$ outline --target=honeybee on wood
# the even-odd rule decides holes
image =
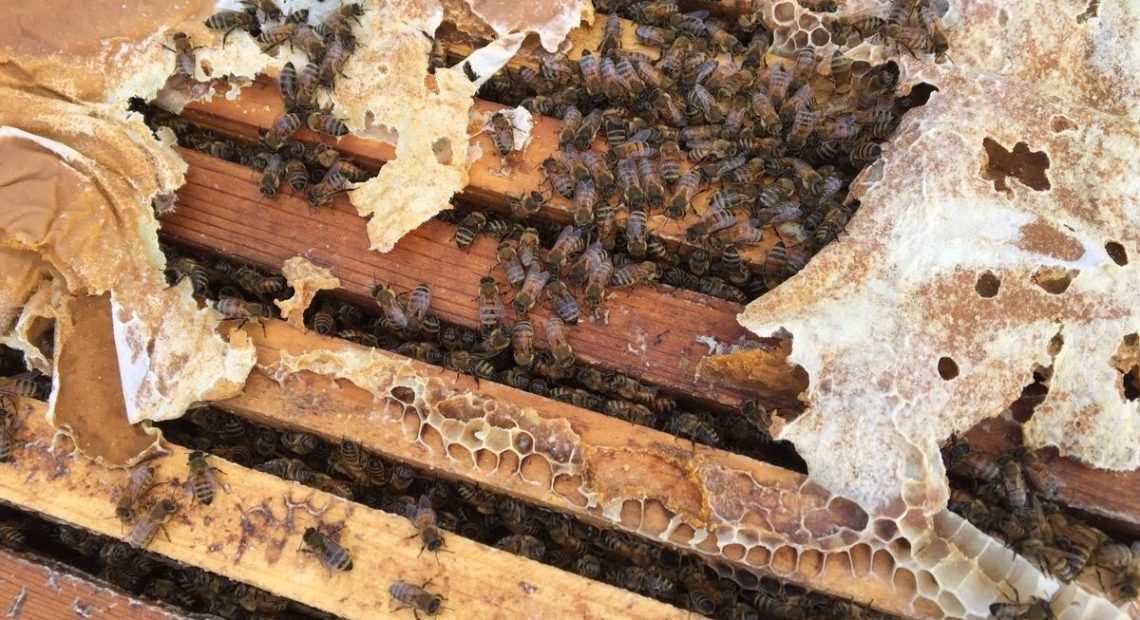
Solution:
[[[153,504],[139,521],[132,526],[125,539],[128,544],[136,548],[145,548],[157,532],[176,510],[177,506],[173,500],[163,499]]]
[[[594,208],[598,201],[598,196],[595,184],[592,180],[588,179],[577,182],[574,193],[573,205],[573,221],[576,226],[585,227],[592,223],[594,219]]]
[[[511,285],[516,288],[520,288],[525,281],[526,275],[526,270],[523,266],[514,247],[509,240],[503,238],[498,245],[496,252],[497,264],[503,271]]]
[[[329,135],[339,137],[347,134],[349,131],[344,122],[329,113],[323,112],[310,112],[306,117],[306,124],[309,129]]]
[[[284,145],[286,140],[296,132],[302,125],[302,119],[300,114],[293,112],[289,112],[278,117],[263,136],[262,141],[266,146],[272,150],[278,150]]]
[[[584,116],[577,130],[574,141],[574,146],[581,150],[587,150],[596,137],[598,132],[601,127],[603,119],[603,113],[601,109],[595,109]]]
[[[119,492],[115,510],[116,516],[125,523],[132,519],[144,496],[155,485],[155,469],[150,466],[139,465],[132,469],[129,474],[127,484]]]
[[[507,156],[511,151],[515,149],[514,138],[514,127],[511,121],[506,115],[501,112],[495,112],[491,117],[489,123],[489,134],[493,144],[501,156]]]
[[[192,451],[188,459],[189,469],[185,486],[186,490],[197,500],[206,505],[211,504],[214,497],[215,488],[221,487],[218,481],[215,472],[219,471],[208,463],[206,453],[199,451]]]
[[[481,277],[478,297],[478,313],[481,329],[485,332],[491,332],[506,316],[506,310],[496,280],[490,276]]]
[[[285,160],[279,153],[272,153],[268,157],[259,182],[260,193],[267,198],[272,198],[276,193],[281,183],[281,179],[284,172]]]
[[[407,505],[404,513],[418,532],[409,538],[418,536],[423,544],[421,548],[420,553],[425,549],[436,554],[445,544],[442,534],[437,525],[437,514],[432,505],[431,499],[426,495],[421,495],[419,499],[415,505]]]
[[[534,334],[533,327],[530,321],[526,319],[521,319],[515,323],[513,330],[511,342],[513,357],[516,364],[520,367],[526,368],[531,366],[534,361]]]
[[[567,225],[561,231],[556,241],[547,254],[546,263],[546,269],[550,272],[555,274],[561,271],[571,254],[579,250],[584,244],[585,237],[583,229],[572,225]]]
[[[632,286],[651,281],[656,280],[659,274],[657,264],[651,261],[646,261],[639,263],[632,263],[625,265],[614,271],[610,279],[610,285],[615,287],[622,288]]]
[[[437,615],[442,608],[443,595],[433,594],[424,589],[430,582],[417,586],[398,580],[390,585],[389,592],[393,599],[393,606],[398,610],[406,607],[412,609],[414,615],[418,620],[420,611],[431,617]]]
[[[541,163],[542,169],[548,181],[553,189],[565,198],[571,198],[573,195],[575,184],[574,178],[567,169],[563,163],[553,157],[549,157]]]
[[[300,431],[285,431],[281,433],[280,440],[282,446],[286,449],[294,454],[301,455],[306,455],[312,453],[322,446],[322,441],[316,436],[312,434]]]
[[[537,561],[541,561],[546,551],[545,545],[540,540],[533,536],[522,534],[514,534],[502,538],[495,542],[495,547]]]
[[[319,77],[320,84],[327,88],[332,88],[337,77],[344,75],[342,70],[350,55],[354,44],[354,39],[347,39],[336,37],[329,42],[320,64]]]
[[[560,145],[565,146],[574,142],[578,130],[583,120],[583,116],[576,106],[570,105],[564,110],[559,127],[559,141]]]
[[[580,309],[574,296],[563,282],[556,278],[552,278],[547,284],[545,289],[554,306],[557,315],[566,323],[575,324],[580,320]]]
[[[594,241],[587,248],[573,265],[566,279],[571,285],[578,286],[585,282],[587,274],[601,261],[607,259],[608,255],[600,242]]]
[[[336,571],[350,571],[353,567],[352,559],[348,551],[330,536],[312,527],[308,527],[303,534],[301,552],[314,554],[329,573]]]
[[[474,241],[476,237],[483,229],[487,222],[486,216],[482,213],[478,211],[472,211],[466,215],[457,227],[455,235],[457,246],[461,248],[465,248],[471,245]]]
[[[574,354],[568,340],[565,324],[561,318],[553,317],[546,320],[544,324],[544,332],[557,365],[565,369],[574,363]]]
[[[512,212],[512,216],[516,219],[524,219],[529,216],[538,213],[542,205],[545,201],[545,196],[537,190],[533,190],[527,194],[520,196],[508,196],[508,201]]]
[[[320,182],[310,187],[307,193],[307,200],[311,207],[329,203],[336,195],[350,190],[349,184],[351,179],[346,173],[341,161],[338,161],[326,171]]]
[[[176,57],[174,74],[193,79],[196,66],[195,50],[201,48],[193,46],[188,35],[181,32],[173,33],[172,37],[174,48],[165,48],[175,53]]]
[[[267,304],[246,301],[240,298],[226,295],[221,295],[215,305],[215,309],[227,319],[238,320],[243,324],[251,320],[260,322],[272,318],[274,314],[273,308]]]
[[[372,295],[387,321],[398,329],[404,329],[408,327],[408,319],[405,310],[396,293],[386,284],[379,283],[373,286]]]
[[[493,358],[505,350],[511,345],[513,333],[512,326],[501,324],[490,331],[482,343],[478,352],[480,356],[489,359]]]
[[[286,107],[286,111],[297,112],[300,119],[301,112],[307,112],[316,108],[316,100],[318,89],[320,85],[320,65],[314,62],[309,62],[302,69],[297,80],[293,108]],[[326,167],[331,164],[323,163]]]
[[[256,38],[261,48],[264,53],[270,53],[279,46],[293,38],[298,26],[292,23],[286,23],[278,25],[263,28],[260,33]]]
[[[223,48],[229,34],[238,28],[257,35],[260,31],[255,13],[247,10],[242,11],[230,10],[221,10],[209,17],[205,23],[206,27],[215,30],[224,30],[223,41]]]

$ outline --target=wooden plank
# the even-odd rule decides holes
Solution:
[[[805,522],[817,533],[857,532],[867,526],[866,515],[857,507],[804,480],[803,475],[741,456],[685,442],[660,432],[493,383],[481,382],[397,355],[298,330],[281,321],[269,321],[264,329],[247,329],[258,349],[258,363],[240,396],[216,405],[261,424],[303,430],[336,442],[347,435],[367,449],[449,479],[463,479],[534,504],[565,512],[597,526],[621,529],[756,574],[776,574],[792,583],[895,613],[907,613],[908,582],[887,571],[880,573],[844,553],[790,552],[792,542],[810,548],[813,535],[804,529]],[[294,371],[282,358],[332,363],[332,359],[368,361],[360,380],[375,381],[370,391],[326,374]],[[510,439],[510,445],[525,445],[523,454],[478,447],[467,438],[489,437],[521,428],[532,440]],[[738,540],[764,541],[769,548],[783,548],[783,553],[772,553],[763,546],[728,545],[721,549],[701,532],[722,533],[739,527]],[[387,395],[391,385],[420,386],[422,399],[408,409]],[[724,519],[721,511],[736,514]]]
[[[41,558],[26,557],[0,547],[0,610],[6,618],[17,618],[23,620],[51,620],[74,617],[95,620],[175,620],[184,616],[168,611],[157,605],[141,601],[129,594],[70,568]]]
[[[1089,468],[1072,457],[1060,457],[1055,449],[1043,449],[1036,452],[1057,486],[1056,499],[1061,503],[1093,515],[1106,527],[1113,529],[1119,534],[1140,537],[1140,491],[1140,471],[1114,472]],[[964,435],[972,450],[995,457],[1006,454],[1021,443],[1021,427],[1015,422],[1001,418],[991,418],[979,424]]]
[[[499,271],[495,267],[495,240],[482,237],[466,250],[459,249],[451,239],[454,227],[432,220],[403,238],[388,255],[368,251],[365,223],[343,199],[336,200],[333,208],[309,209],[303,197],[281,192],[271,201],[260,196],[255,171],[187,150],[180,151],[190,164],[186,185],[179,190],[178,211],[161,219],[163,232],[176,240],[217,250],[276,272],[287,258],[299,255],[333,268],[352,300],[371,305],[370,291],[376,281],[388,282],[400,290],[408,290],[421,281],[432,286],[432,309],[443,320],[471,328],[477,325],[477,293],[480,276]],[[734,321],[740,305],[687,291],[650,284],[630,290],[614,290],[604,305],[603,321],[587,318],[568,331],[572,348],[582,361],[637,376],[644,380],[690,396],[711,407],[732,408],[753,395],[743,391],[727,389],[696,378],[696,367],[709,349],[695,339],[708,336],[723,342],[735,342],[750,335]],[[795,402],[795,391],[773,392],[759,395],[771,404],[787,406]],[[540,319],[550,316],[550,309],[536,306],[531,315]]]
[[[676,608],[455,536],[448,537],[450,553],[420,558],[420,546],[410,521],[215,458],[210,458],[230,492],[219,491],[211,505],[190,504],[182,485],[187,475],[188,450],[172,445],[169,456],[153,461],[159,483],[150,496],[177,500],[180,508],[165,526],[168,537],[159,532],[147,549],[165,557],[262,588],[272,593],[347,618],[375,618],[389,614],[388,585],[398,579],[419,585],[431,579],[435,590],[447,597],[446,606],[480,618],[513,618],[544,614],[567,617],[608,618],[681,618],[689,615]],[[102,467],[73,451],[66,439],[53,444],[53,430],[46,424],[44,402],[21,400],[16,415],[24,445],[15,451],[15,461],[0,468],[0,500],[119,540],[125,535],[114,515],[113,492],[126,481],[124,473]],[[322,568],[315,556],[297,550],[306,527],[339,528],[339,541],[352,553],[353,571],[332,573]]]
[[[510,198],[534,189],[549,189],[540,167],[542,161],[556,153],[558,145],[558,119],[535,115],[530,142],[524,151],[500,157],[487,132],[480,133],[471,140],[481,149],[482,156],[470,165],[469,184],[461,193],[462,198],[505,215],[510,214]],[[212,100],[191,102],[181,115],[190,122],[254,144],[260,132],[265,132],[284,111],[274,81],[262,75],[243,90],[238,98],[232,100],[216,95]],[[366,168],[376,169],[395,156],[393,146],[383,142],[363,139],[350,135],[338,140],[302,128],[294,137],[308,144],[323,143],[333,146]],[[697,215],[707,208],[712,193],[704,190],[693,199],[693,209],[681,220],[670,220],[658,211],[649,216],[648,228],[674,250],[682,250],[685,255],[694,248],[684,238],[686,229],[701,218]],[[742,259],[756,271],[760,269],[769,248],[780,239],[770,227],[760,245],[739,248]],[[555,194],[544,205],[540,216],[554,221],[569,222],[572,208],[570,201]],[[485,118],[506,107],[495,103],[477,100],[474,105],[475,116]],[[607,151],[603,137],[599,136],[592,145],[595,150]],[[690,166],[686,159],[681,168],[686,171]],[[795,245],[789,238],[786,243]]]

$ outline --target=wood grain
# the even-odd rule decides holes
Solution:
[[[622,529],[644,537],[665,527],[670,514],[694,528],[720,532],[726,524],[708,513],[710,506],[737,506],[748,524],[769,523],[770,529],[756,528],[756,538],[771,541],[803,535],[802,525],[819,506],[827,506],[836,528],[862,529],[867,521],[860,510],[807,482],[803,475],[737,455],[677,440],[671,435],[493,383],[481,382],[393,354],[298,330],[281,321],[269,321],[264,332],[256,328],[246,330],[258,349],[258,363],[240,396],[214,404],[263,425],[303,430],[336,442],[347,435],[371,451],[449,479],[463,479],[532,504],[548,507],[601,527]],[[309,372],[285,373],[279,363],[283,355],[323,359],[338,352],[402,365],[400,386],[414,380],[443,386],[425,388],[445,391],[449,419],[469,419],[461,411],[467,393],[476,393],[496,403],[484,406],[502,419],[516,419],[515,411],[527,410],[553,425],[565,420],[571,432],[558,435],[557,426],[551,426],[549,441],[560,442],[567,437],[562,453],[574,454],[574,479],[582,481],[581,496],[593,497],[600,503],[588,506],[573,500],[580,496],[547,483],[556,467],[522,467],[518,458],[501,456],[489,465],[480,457],[477,465],[451,447],[416,438],[428,436],[419,426],[420,414],[407,415],[389,401],[347,381]],[[893,613],[906,613],[910,593],[894,587],[889,578],[871,572],[856,578],[844,554],[835,554],[819,565],[776,554],[763,572],[812,589],[875,606]],[[694,539],[664,536],[662,540],[687,553],[700,550],[720,562],[755,573],[754,553],[719,552]],[[650,508],[641,514],[606,512],[601,502],[615,498],[639,498]],[[467,421],[468,432],[475,432],[480,427]],[[764,504],[778,497],[778,507]]]
[[[25,556],[6,549],[0,549],[0,612],[4,613],[3,617],[24,620],[57,620],[61,618],[84,618],[92,620],[175,620],[184,616],[168,611],[157,605],[140,601],[136,597],[71,568],[42,558]]]
[[[255,171],[183,149],[181,153],[190,165],[186,185],[179,190],[178,210],[161,219],[162,232],[172,239],[215,250],[278,272],[284,260],[299,255],[331,268],[343,284],[343,291],[354,301],[373,306],[369,293],[375,281],[387,282],[404,291],[423,281],[432,287],[432,309],[443,320],[470,328],[477,326],[477,293],[480,276],[500,272],[495,266],[495,240],[481,237],[466,251],[457,247],[452,239],[455,227],[431,220],[402,239],[388,255],[369,251],[365,223],[342,198],[335,201],[333,207],[310,210],[303,197],[281,192],[271,201],[260,196]],[[732,408],[752,396],[744,391],[719,388],[696,377],[697,366],[709,349],[696,338],[708,337],[724,342],[736,342],[749,334],[734,321],[742,306],[700,294],[658,285],[613,291],[604,305],[603,321],[587,318],[570,330],[570,343],[581,361],[628,373],[719,408]],[[794,402],[794,394],[775,392],[760,395],[771,404],[786,406]],[[541,320],[551,315],[550,309],[537,306],[531,314]]]
[[[432,579],[433,589],[447,597],[447,606],[478,618],[515,618],[542,615],[583,618],[681,618],[689,615],[669,605],[454,536],[448,538],[450,552],[431,558],[419,556],[420,546],[410,521],[215,458],[210,458],[229,490],[218,493],[211,505],[191,504],[182,485],[187,476],[187,450],[173,445],[168,455],[153,462],[159,483],[150,495],[175,499],[179,511],[164,525],[169,538],[159,533],[148,547],[151,552],[243,582],[345,618],[375,618],[389,614],[388,585],[397,580],[420,584]],[[27,443],[15,452],[15,462],[0,469],[0,500],[120,540],[124,533],[114,516],[113,491],[126,481],[123,471],[109,470],[72,451],[66,439],[52,447],[53,430],[45,423],[45,403],[23,400],[16,415]],[[337,537],[352,554],[353,571],[329,574],[314,556],[297,550],[306,527],[340,528]]]

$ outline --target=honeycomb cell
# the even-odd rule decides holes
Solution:
[[[863,577],[869,574],[871,570],[872,550],[867,544],[856,544],[848,552],[854,575],[859,577]]]
[[[709,535],[697,543],[696,548],[699,550],[711,555],[719,555],[720,551],[719,543],[716,536]]]
[[[798,18],[797,23],[800,30],[807,31],[811,31],[820,25],[819,20],[816,16],[809,12],[804,12]]]
[[[820,25],[810,32],[810,38],[811,44],[818,48],[825,47],[830,43],[830,34],[826,28]]]
[[[444,441],[438,430],[425,423],[420,425],[419,430],[417,435],[419,443],[426,447],[430,451],[434,454],[441,454],[444,450]]]
[[[852,574],[854,573],[849,552],[833,552],[825,555],[824,560],[828,570],[846,574]]]
[[[796,7],[794,2],[783,1],[776,4],[772,10],[772,16],[776,23],[783,25],[792,23],[795,19]]]
[[[583,482],[581,476],[569,474],[560,474],[554,477],[553,491],[571,503],[581,508],[585,508],[588,504],[588,499],[581,491]]]
[[[493,472],[499,467],[499,458],[498,454],[490,450],[484,449],[477,449],[475,453],[476,466],[481,470],[488,473]]]
[[[529,455],[534,449],[534,437],[529,433],[524,431],[515,433],[512,440],[512,446],[514,451],[520,455],[523,456]]]
[[[408,386],[398,385],[389,389],[390,396],[397,401],[406,405],[410,405],[416,403],[416,394],[414,390]]]
[[[807,47],[809,43],[808,33],[803,31],[798,31],[792,36],[791,41],[795,49],[803,49]]]
[[[795,571],[798,560],[798,553],[795,548],[785,545],[775,549],[771,562],[771,566],[772,570],[780,574],[789,574]]]
[[[476,465],[470,451],[458,443],[452,443],[448,445],[447,450],[448,455],[454,460],[459,462],[462,466],[472,468]]]
[[[824,563],[824,555],[818,551],[809,549],[800,553],[797,570],[800,574],[812,579],[817,576],[822,572]]]
[[[924,596],[935,601],[941,590],[940,586],[934,576],[929,571],[921,570],[916,573],[916,584],[919,593]]]
[[[664,506],[661,502],[656,499],[650,498],[645,500],[642,505],[642,517],[640,529],[642,533],[658,537],[665,533],[677,515]]]
[[[742,545],[738,543],[731,543],[724,546],[721,550],[722,555],[728,559],[734,561],[740,561],[746,556],[746,548]]]
[[[527,481],[538,485],[543,488],[550,489],[553,483],[553,472],[549,461],[543,456],[536,454],[531,454],[523,457],[519,470],[519,473],[522,478]]]
[[[895,521],[888,519],[876,519],[874,523],[874,534],[877,539],[886,542],[892,541],[898,534],[898,526]]]
[[[629,499],[622,502],[620,517],[621,524],[625,527],[634,530],[639,530],[642,522],[643,511],[643,507],[640,501]]]
[[[758,567],[765,567],[770,564],[772,557],[770,550],[762,546],[756,546],[749,549],[745,557],[745,561],[751,566]]]
[[[669,535],[668,539],[672,542],[679,545],[688,545],[692,540],[695,534],[695,531],[693,527],[684,523],[680,523],[675,525]]]
[[[893,573],[897,564],[893,556],[887,550],[877,550],[872,554],[871,571],[875,574],[885,578]]]
[[[517,472],[520,465],[520,457],[514,452],[509,449],[498,454],[499,462],[497,470],[499,474],[506,474],[513,475]]]

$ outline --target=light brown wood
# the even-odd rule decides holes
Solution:
[[[371,305],[370,290],[378,280],[405,291],[424,281],[431,286],[433,296],[432,309],[441,319],[470,328],[477,325],[477,295],[480,276],[497,272],[494,255],[496,241],[482,236],[465,251],[453,242],[454,226],[431,220],[402,239],[391,253],[379,254],[368,250],[365,223],[343,199],[336,199],[332,208],[309,209],[303,197],[281,192],[272,200],[264,199],[258,191],[255,171],[183,149],[182,154],[190,165],[186,185],[179,190],[178,211],[161,219],[162,232],[175,240],[213,249],[278,272],[287,258],[302,254],[316,263],[331,267],[352,300]],[[736,407],[751,394],[720,387],[696,378],[697,366],[709,349],[696,338],[709,337],[725,342],[736,342],[749,334],[734,321],[742,306],[688,291],[657,285],[614,290],[604,305],[603,321],[587,318],[568,331],[574,352],[585,362],[628,373],[722,409]],[[763,400],[782,407],[794,403],[795,395],[786,391],[760,394]],[[551,315],[544,303],[531,312],[541,320]]]
[[[481,382],[392,354],[297,330],[282,321],[269,321],[264,328],[246,329],[258,349],[258,364],[241,395],[217,405],[261,424],[303,430],[336,442],[346,435],[370,450],[450,479],[461,478],[532,504],[546,506],[603,527],[616,528],[667,543],[683,551],[698,552],[745,571],[779,575],[793,583],[896,613],[905,613],[909,593],[892,585],[890,576],[871,572],[856,578],[846,554],[834,554],[816,563],[786,553],[772,555],[759,546],[746,554],[733,544],[722,552],[693,536],[695,531],[719,532],[735,524],[717,515],[717,507],[735,506],[744,522],[768,527],[744,527],[754,537],[772,545],[806,535],[800,524],[816,520],[812,529],[848,528],[856,532],[866,526],[866,515],[858,508],[807,482],[802,475],[737,455],[692,444],[663,433],[493,383]],[[443,439],[448,432],[421,428],[421,421],[436,415],[429,402],[414,413],[347,381],[309,372],[285,373],[279,363],[283,356],[325,360],[344,355],[371,356],[370,380],[398,367],[400,385],[423,384],[444,417],[464,426],[463,435],[493,434],[496,429],[522,428],[535,436],[534,451],[521,460],[511,451],[494,456],[486,449],[471,452]],[[643,512],[626,503],[616,515],[606,503],[621,498],[639,499]],[[686,524],[671,535],[665,531],[670,517]],[[827,516],[815,511],[827,505]],[[547,452],[538,443],[550,444]]]
[[[83,618],[91,620],[175,620],[184,616],[166,610],[159,606],[141,601],[129,594],[66,566],[41,558],[18,554],[0,547],[0,612],[6,618],[16,618],[22,620],[57,620],[61,618]]]
[[[325,493],[211,457],[229,491],[219,491],[211,505],[191,504],[181,483],[186,479],[188,450],[174,446],[168,456],[153,461],[160,482],[150,495],[175,499],[180,507],[147,549],[187,565],[192,565],[347,618],[377,618],[389,611],[388,585],[397,579],[418,585],[432,579],[433,589],[447,597],[446,606],[472,618],[517,618],[538,614],[585,618],[681,618],[689,615],[671,606],[451,535],[447,541],[451,553],[419,557],[420,545],[409,520],[358,505]],[[114,515],[113,492],[125,482],[125,473],[100,466],[85,457],[72,455],[70,442],[61,438],[52,450],[52,431],[44,421],[45,403],[27,400],[19,402],[17,418],[25,444],[14,452],[15,461],[0,468],[0,500],[110,537],[123,538],[123,531]],[[322,567],[315,556],[297,550],[305,527],[339,528],[338,539],[351,552],[354,570],[332,574]]]

